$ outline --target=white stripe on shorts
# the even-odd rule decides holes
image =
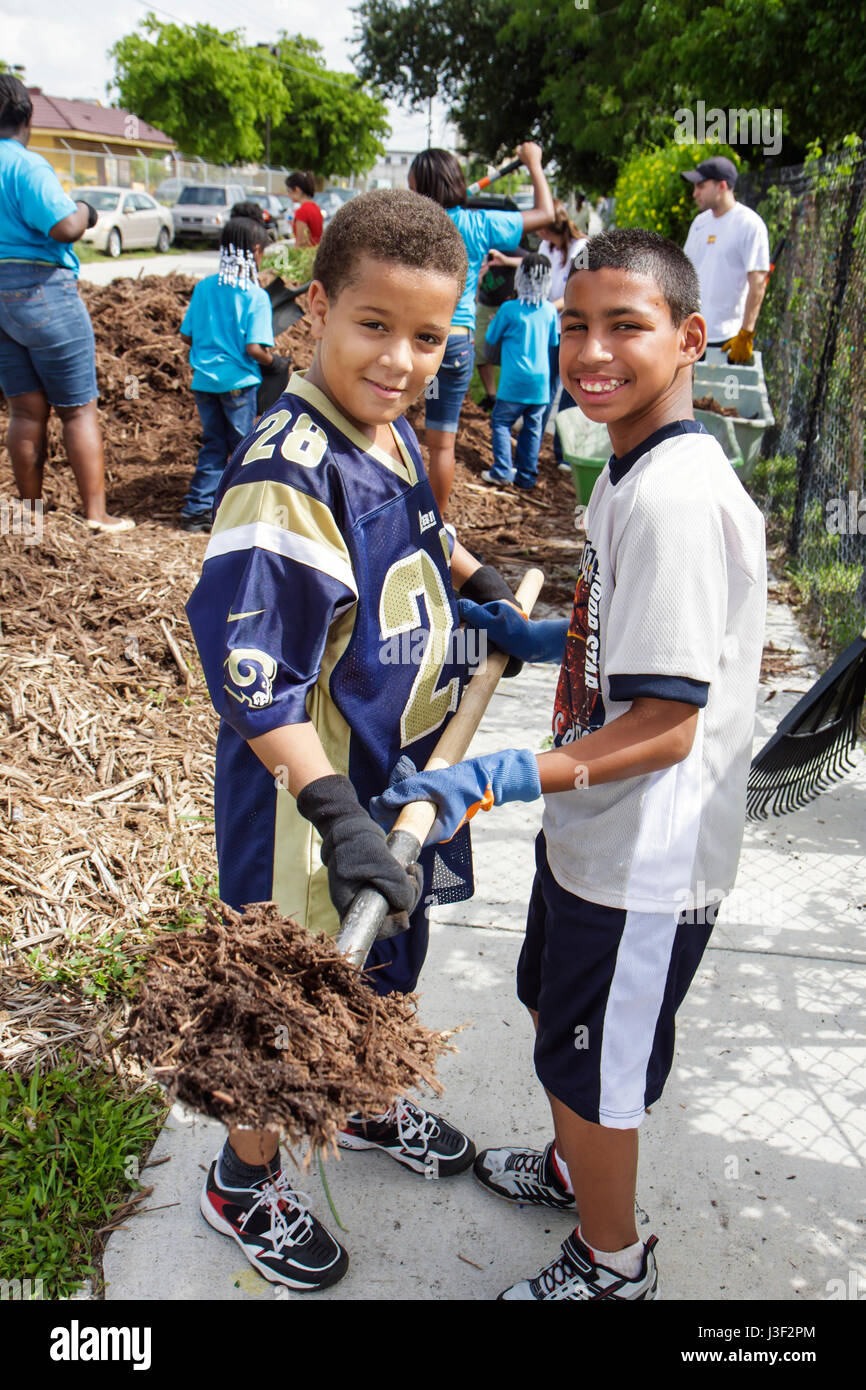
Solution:
[[[679,914],[669,913],[649,913],[627,910],[604,1015],[600,1068],[599,1122],[608,1127],[625,1129],[639,1126],[645,1112],[644,1102],[648,1066],[658,1018],[663,1000]]]

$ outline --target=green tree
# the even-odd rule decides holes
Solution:
[[[277,69],[291,93],[291,115],[277,122],[272,119],[270,144],[272,162],[295,168],[312,169],[318,173],[340,175],[366,172],[384,151],[383,139],[390,133],[386,106],[377,93],[366,90],[354,74],[329,71],[323,63],[321,45],[300,35],[291,36],[283,32],[279,38],[275,59],[284,66]]]
[[[569,0],[431,0],[363,0],[355,11],[359,24],[357,68],[365,79],[380,82],[390,96],[416,102],[431,85],[449,102],[463,142],[489,159],[524,137],[531,128],[565,179],[610,187],[620,162],[648,144],[662,144],[674,135],[676,111],[703,101],[707,107],[781,109],[785,131],[781,162],[798,163],[815,137],[834,142],[862,125],[866,99],[865,0],[714,0],[589,0],[584,6]],[[746,160],[763,159],[762,147],[739,147]]]
[[[115,81],[122,106],[163,130],[183,151],[216,162],[233,163],[261,158],[266,115],[274,122],[281,122],[293,104],[278,67],[261,50],[245,47],[241,30],[222,34],[210,25],[181,26],[162,23],[150,12],[142,22],[143,33],[133,33],[119,40],[110,51],[115,63]]]

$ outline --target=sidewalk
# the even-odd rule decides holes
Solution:
[[[854,775],[800,813],[747,828],[737,890],[724,904],[703,965],[679,1015],[677,1059],[664,1097],[641,1128],[640,1233],[657,1233],[662,1297],[668,1300],[821,1300],[844,1296],[853,1269],[866,1293],[866,1228],[862,1176],[866,1145],[862,1089],[865,1031],[862,1008],[866,939],[866,759]],[[549,1111],[532,1069],[530,1021],[514,997],[514,977],[532,874],[532,844],[542,807],[517,803],[474,820],[476,894],[472,902],[439,909],[422,982],[421,1017],[432,1028],[468,1023],[439,1069],[445,1095],[432,1105],[471,1133],[479,1149],[516,1141],[541,1147],[549,1137]],[[497,1202],[468,1175],[429,1183],[373,1152],[327,1162],[328,1185],[346,1234],[337,1231],[317,1170],[301,1182],[315,1211],[349,1248],[351,1264],[347,1278],[316,1300],[484,1300],[549,1262],[573,1224],[564,1214]],[[175,1107],[151,1155],[172,1160],[141,1175],[154,1188],[145,1213],[109,1239],[104,1265],[107,1299],[303,1299],[269,1285],[253,1271],[234,1244],[207,1228],[197,1208],[204,1171],[223,1140],[222,1126]],[[539,746],[548,730],[556,673],[553,667],[533,667],[499,688],[472,753],[508,746]],[[756,748],[815,676],[806,664],[761,690]],[[771,603],[766,638],[780,648],[804,647],[786,609]]]
[[[103,261],[87,262],[81,265],[80,279],[103,286],[118,278],[135,278],[154,275],[182,274],[200,278],[218,271],[219,251],[207,248],[201,250],[177,255],[159,255],[139,257],[126,253],[116,259],[107,258]]]

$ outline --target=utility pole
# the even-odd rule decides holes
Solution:
[[[266,166],[270,167],[271,158],[270,156],[271,134],[271,117],[269,112],[266,116],[265,139],[265,156]],[[279,45],[260,42],[256,44],[256,48],[267,50],[273,57],[277,58],[279,54]]]

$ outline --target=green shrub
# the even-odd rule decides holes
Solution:
[[[659,232],[682,245],[697,211],[690,186],[680,177],[680,171],[695,168],[702,160],[725,155],[739,167],[740,159],[729,146],[682,143],[672,140],[662,146],[653,146],[631,156],[620,168],[615,190],[616,206],[616,224],[620,227],[640,227]]]

